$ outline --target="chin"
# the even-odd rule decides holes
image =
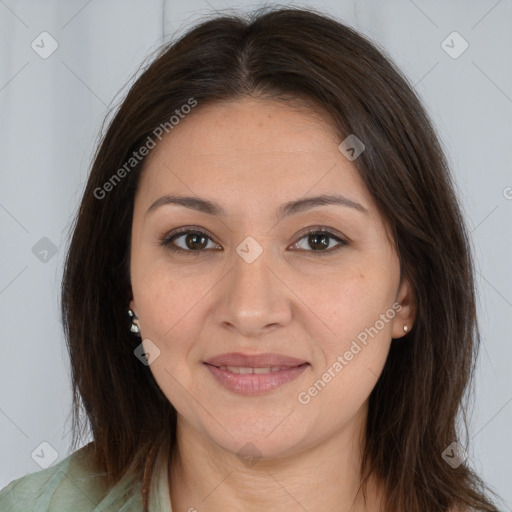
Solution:
[[[221,448],[238,456],[243,459],[247,457],[255,459],[271,459],[289,456],[298,451],[305,437],[297,425],[287,425],[287,428],[283,428],[283,416],[271,426],[268,422],[263,424],[243,422],[222,424],[225,430],[221,427],[215,428],[215,432],[209,432],[210,439]]]

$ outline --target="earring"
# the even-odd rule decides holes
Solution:
[[[132,318],[132,322],[130,327],[130,331],[135,334],[140,336],[140,329],[138,325],[136,323],[137,318],[133,310],[131,309],[132,308],[128,309],[128,315]]]
[[[406,333],[408,330],[408,326],[406,325],[404,325],[403,329]]]

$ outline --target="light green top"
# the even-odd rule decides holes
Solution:
[[[9,512],[136,512],[142,512],[141,481],[124,478],[114,486],[108,489],[105,482],[105,473],[94,472],[90,464],[90,459],[85,456],[87,446],[83,447],[51,467],[24,476],[12,481],[0,491],[0,512]],[[161,455],[155,462],[155,472],[151,482],[149,508],[150,512],[172,512],[169,493],[167,463]]]

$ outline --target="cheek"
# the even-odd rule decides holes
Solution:
[[[329,340],[329,344],[334,350],[339,344],[355,337],[366,328],[372,327],[382,314],[392,306],[394,297],[395,287],[393,280],[393,271],[388,267],[365,265],[361,264],[337,273],[333,273],[321,279],[304,279],[294,284],[293,289],[297,296],[303,298],[304,304],[320,319],[324,326],[325,338]],[[391,324],[387,324],[383,331],[391,332]]]
[[[133,290],[140,316],[142,336],[148,338],[158,347],[159,355],[150,365],[150,369],[159,387],[175,408],[183,413],[194,410],[190,401],[190,393],[200,401],[202,391],[194,378],[198,364],[198,357],[196,353],[200,347],[201,332],[205,321],[206,294],[212,287],[215,281],[212,275],[198,274],[184,277],[178,270],[169,268],[169,264],[147,264],[133,284]]]
[[[197,281],[185,283],[167,269],[153,265],[151,269],[147,266],[145,272],[140,274],[138,284],[136,280],[132,284],[133,290],[140,316],[142,336],[158,346],[159,355],[149,367],[158,385],[169,401],[180,411],[188,411],[190,392],[195,396],[199,396],[188,365],[191,351],[200,329],[200,322],[193,320],[199,309],[197,302],[206,290],[202,291]],[[190,391],[185,394],[184,389]]]
[[[213,280],[207,275],[198,274],[184,277],[180,269],[169,266],[168,262],[155,261],[148,258],[134,263],[132,274],[132,288],[137,306],[144,335],[148,337],[152,336],[164,343],[176,336],[178,332],[181,338],[185,337],[184,332],[187,328],[187,322],[200,308],[199,300],[212,286]]]
[[[342,295],[338,302],[339,306],[336,317],[330,324],[330,329],[335,332],[318,340],[317,349],[318,358],[308,387],[301,390],[302,394],[297,397],[302,405],[309,403],[309,411],[313,416],[326,414],[336,423],[341,425],[350,419],[367,399],[380,376],[388,355],[391,342],[392,322],[396,312],[389,300],[385,300],[384,294],[369,293],[357,295]]]
[[[350,273],[324,283],[321,294],[316,287],[311,287],[311,301],[315,312],[327,328],[323,329],[324,335],[317,338],[318,360],[311,383],[315,386],[310,392],[322,394],[316,405],[328,403],[351,410],[356,410],[371,392],[386,361],[391,341],[393,321],[396,314],[394,304],[396,269],[382,264],[362,265]]]

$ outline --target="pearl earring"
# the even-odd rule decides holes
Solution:
[[[403,329],[406,333],[408,330],[408,326],[406,325],[404,325]]]
[[[132,322],[130,327],[130,331],[135,334],[139,336],[140,336],[140,329],[138,325],[136,323],[137,318],[133,310],[131,308],[129,309],[128,310],[128,315],[132,318]]]

